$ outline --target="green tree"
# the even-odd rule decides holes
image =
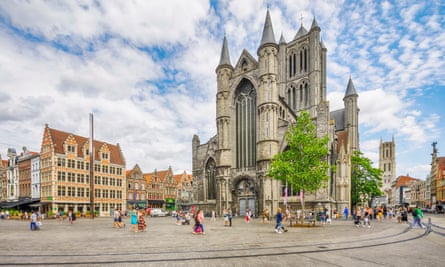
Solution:
[[[382,171],[379,169],[373,167],[370,159],[363,156],[363,154],[359,151],[354,151],[354,152],[351,158],[351,201],[353,206],[360,204],[365,201],[369,206],[369,202],[375,197],[383,194],[380,189],[382,185],[382,177],[381,179]]]
[[[302,191],[304,196],[304,192],[313,192],[326,185],[329,178],[328,171],[331,166],[327,161],[327,157],[329,152],[328,147],[328,137],[318,138],[315,126],[307,112],[302,112],[298,118],[296,124],[292,125],[286,135],[287,147],[283,152],[277,154],[273,159],[270,168],[268,172],[268,176],[282,181],[291,185],[295,189]],[[304,202],[302,198],[302,207],[304,211]]]

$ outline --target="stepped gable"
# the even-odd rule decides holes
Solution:
[[[77,155],[79,156],[83,155],[82,150],[81,150],[84,145],[88,143],[89,138],[84,137],[70,133],[51,128],[48,128],[52,142],[54,146],[55,153],[61,154],[65,154],[63,146],[64,142],[70,137],[74,138],[77,144]],[[119,145],[113,145],[102,141],[94,140],[93,142],[95,155],[94,156],[95,160],[99,159],[100,151],[103,146],[107,146],[110,152],[110,163],[120,165],[125,165],[125,159],[124,159]]]

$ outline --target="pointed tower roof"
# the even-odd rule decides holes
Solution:
[[[321,45],[322,49],[327,49],[322,39],[321,41]]]
[[[353,84],[351,77],[349,77],[349,79],[346,92],[345,95],[345,97],[351,96],[356,95],[354,96],[358,96],[358,95]]]
[[[221,52],[221,55],[219,65],[231,65],[229,52],[227,42],[226,35],[224,35],[223,44]]]
[[[316,20],[315,16],[314,16],[311,28],[311,30],[318,29],[316,30],[320,30],[320,28]]]
[[[262,38],[260,46],[267,44],[276,44],[276,41],[275,41],[273,29],[270,17],[269,9],[267,12],[264,26]]]
[[[279,44],[286,44],[286,42],[284,38],[283,33],[281,33],[280,40],[279,39]]]
[[[304,28],[305,27],[301,24],[300,28],[294,38],[294,40],[298,38],[307,34],[309,32]]]

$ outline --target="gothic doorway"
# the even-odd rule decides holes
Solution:
[[[237,189],[236,194],[238,199],[239,209],[239,213],[242,217],[246,215],[246,211],[247,209],[251,210],[255,215],[256,213],[256,194],[255,185],[253,181],[249,179],[245,178],[240,180],[237,186]]]

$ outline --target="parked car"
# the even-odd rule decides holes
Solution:
[[[150,216],[152,217],[159,216],[157,217],[163,216],[167,216],[168,212],[165,211],[159,208],[152,208],[150,211]]]
[[[436,214],[443,213],[445,212],[444,207],[443,205],[432,205],[432,207],[426,210],[428,211],[425,212]]]

